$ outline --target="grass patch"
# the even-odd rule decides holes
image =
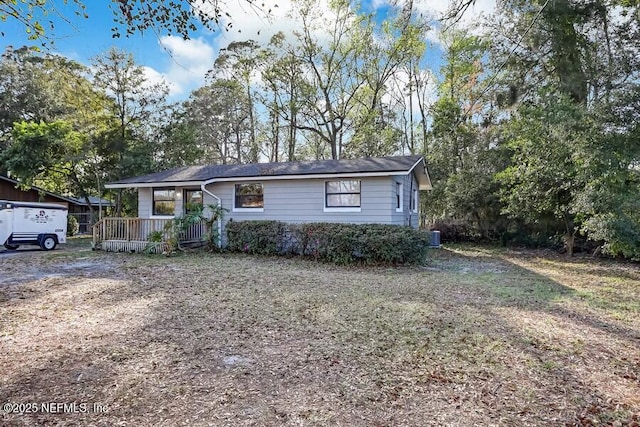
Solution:
[[[0,401],[17,403],[74,402],[103,405],[105,411],[58,414],[2,414],[2,425],[380,425],[627,425],[640,421],[640,321],[633,303],[622,306],[619,301],[640,301],[636,267],[582,259],[567,259],[536,252],[494,251],[479,247],[457,247],[452,250],[433,250],[429,266],[396,268],[337,267],[302,260],[193,252],[170,257],[93,252],[80,240],[57,252],[32,252],[0,259],[0,343]]]
[[[78,235],[74,236],[68,237],[66,243],[59,246],[59,250],[65,251],[78,252],[91,250],[92,246],[92,239],[93,239],[91,235]]]

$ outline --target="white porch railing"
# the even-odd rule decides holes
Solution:
[[[158,243],[158,251],[164,250],[166,242],[169,236],[168,224],[174,220],[170,219],[121,218],[104,218],[92,226],[94,248],[118,251],[141,251],[148,247],[149,243]],[[190,243],[202,241],[208,231],[204,221],[199,222],[180,232],[179,239],[180,243]]]

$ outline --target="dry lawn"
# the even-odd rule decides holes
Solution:
[[[106,253],[66,249],[0,258],[0,402],[15,413],[0,412],[0,425],[191,426],[301,425],[320,426],[526,425],[531,426],[597,425],[638,426],[640,422],[640,266],[583,258],[570,259],[540,252],[522,252],[466,247],[432,251],[429,265],[419,268],[340,268],[301,260],[197,253],[169,257]]]

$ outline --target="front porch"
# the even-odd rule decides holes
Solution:
[[[170,250],[170,240],[176,238],[172,230],[174,219],[119,218],[104,218],[92,226],[93,236],[93,249],[115,252],[140,252],[147,251],[151,253],[162,253]],[[193,246],[203,244],[208,232],[206,222],[200,221],[181,230],[177,233],[179,246]]]

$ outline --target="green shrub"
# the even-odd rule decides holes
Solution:
[[[231,251],[248,253],[253,254],[272,255],[280,253],[279,248],[284,240],[284,235],[286,228],[286,224],[278,221],[229,221],[226,227],[228,238],[228,244],[227,248]]]
[[[343,265],[355,263],[374,264],[412,264],[421,263],[424,259],[429,242],[428,233],[407,227],[393,225],[371,224],[356,225],[352,224],[312,223],[296,226],[297,240],[302,242],[300,253],[325,261]]]
[[[219,221],[222,221],[226,212],[228,212],[228,209],[224,208],[217,204],[210,204],[206,206],[210,213],[208,218],[203,216],[206,226],[208,231],[204,238],[210,251],[218,252],[222,251],[221,242],[221,237],[217,226]]]
[[[162,242],[163,238],[163,231],[153,231],[149,233],[147,237],[147,241],[152,242]]]
[[[358,263],[370,265],[411,264],[421,263],[424,259],[429,242],[429,238],[426,232],[402,226],[374,224],[365,225],[324,223],[288,224],[276,221],[244,221],[227,223],[228,249],[237,252],[272,255],[277,254],[294,254],[306,256],[322,261],[343,265]]]
[[[453,243],[476,241],[479,237],[466,222],[462,221],[449,219],[445,220],[444,219],[434,222],[429,228],[432,230],[436,230],[440,231],[441,239],[442,242]]]
[[[76,217],[68,214],[67,219],[67,236],[72,236],[76,235],[79,231],[79,223]]]

